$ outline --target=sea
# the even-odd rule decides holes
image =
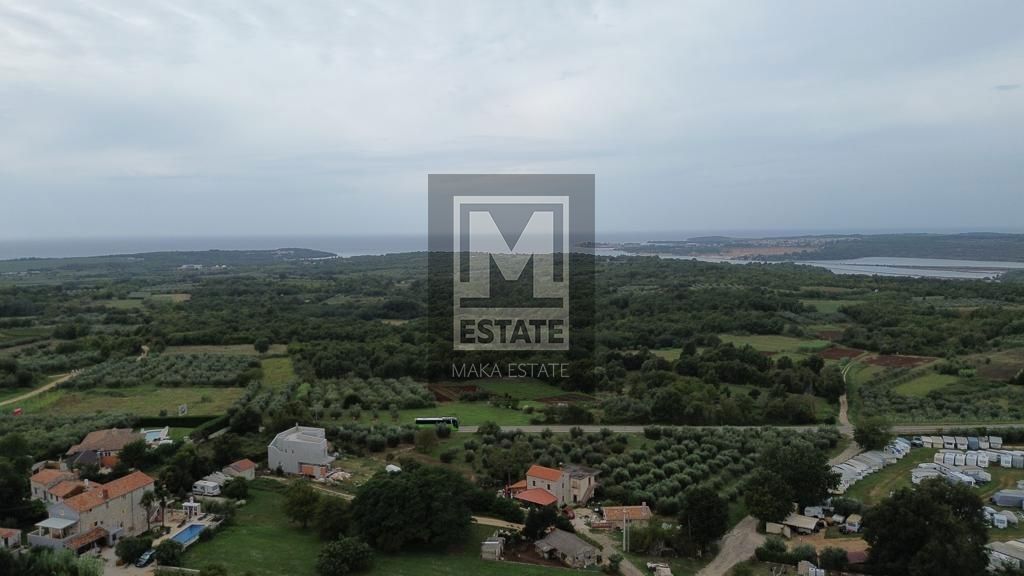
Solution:
[[[28,258],[65,258],[167,251],[240,250],[267,250],[281,248],[307,248],[331,253],[344,257],[423,251],[427,249],[426,234],[373,234],[367,235],[210,236],[170,237],[140,237],[0,240],[0,260]],[[846,260],[801,261],[800,264],[826,268],[838,274],[847,274],[958,279],[993,279],[1008,271],[1024,269],[1024,263],[1015,262],[910,258],[872,257]],[[716,235],[751,238],[805,234],[846,233],[834,231],[744,231],[649,232],[616,232],[597,235],[598,242],[608,244],[641,243],[654,238],[679,238]],[[678,256],[664,254],[656,256],[664,258],[696,259],[703,261],[743,264],[747,262],[713,257]],[[602,248],[597,253],[611,255],[626,254],[611,248]]]

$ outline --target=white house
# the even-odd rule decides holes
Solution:
[[[268,467],[272,470],[281,469],[284,473],[307,476],[319,479],[324,477],[329,473],[334,457],[330,455],[324,428],[307,427],[297,425],[292,428],[279,433],[268,446]]]

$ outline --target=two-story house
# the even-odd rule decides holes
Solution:
[[[541,506],[548,506],[556,503],[560,506],[569,505],[585,505],[591,498],[597,485],[597,470],[575,465],[566,465],[561,469],[550,468],[534,464],[527,470],[524,490],[516,491],[514,498],[529,504]],[[517,483],[516,488],[522,487],[523,483]]]
[[[334,458],[330,455],[324,429],[297,425],[292,428],[279,433],[268,446],[268,466],[271,471],[280,468],[286,474],[301,475],[316,478],[324,478],[329,472]]]
[[[141,503],[143,495],[154,488],[154,479],[141,472],[134,472],[128,475],[105,484],[83,482],[81,491],[48,506],[48,518],[36,524],[36,530],[29,534],[29,543],[34,546],[42,546],[52,548],[65,548],[78,553],[103,544],[113,546],[122,537],[135,536],[148,529],[147,516],[149,512]]]
[[[125,445],[143,438],[141,434],[128,429],[115,428],[111,429],[98,430],[88,433],[82,442],[69,448],[65,455],[70,466],[94,465],[111,468],[117,464],[120,451]]]

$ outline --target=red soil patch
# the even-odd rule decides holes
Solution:
[[[819,352],[818,355],[824,359],[833,360],[839,360],[845,358],[854,358],[859,356],[865,352],[863,350],[839,347],[832,347]]]
[[[929,357],[906,356],[898,355],[883,355],[873,357],[868,359],[867,363],[877,366],[899,368],[910,368],[922,365],[935,360],[935,358]]]
[[[816,333],[816,335],[819,339],[826,340],[834,342],[842,339],[843,335],[843,331],[839,330],[824,330]]]
[[[593,400],[593,398],[585,394],[579,393],[567,393],[563,394],[539,399],[536,401],[548,404],[568,403],[581,402],[585,402]]]
[[[480,390],[477,385],[435,384],[429,384],[428,389],[434,394],[436,401],[457,401],[462,393],[474,393]]]

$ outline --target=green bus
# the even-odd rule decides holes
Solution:
[[[451,427],[457,431],[459,428],[459,422],[458,418],[449,416],[450,417],[423,417],[414,419],[417,427],[432,426],[436,427],[443,424]]]

